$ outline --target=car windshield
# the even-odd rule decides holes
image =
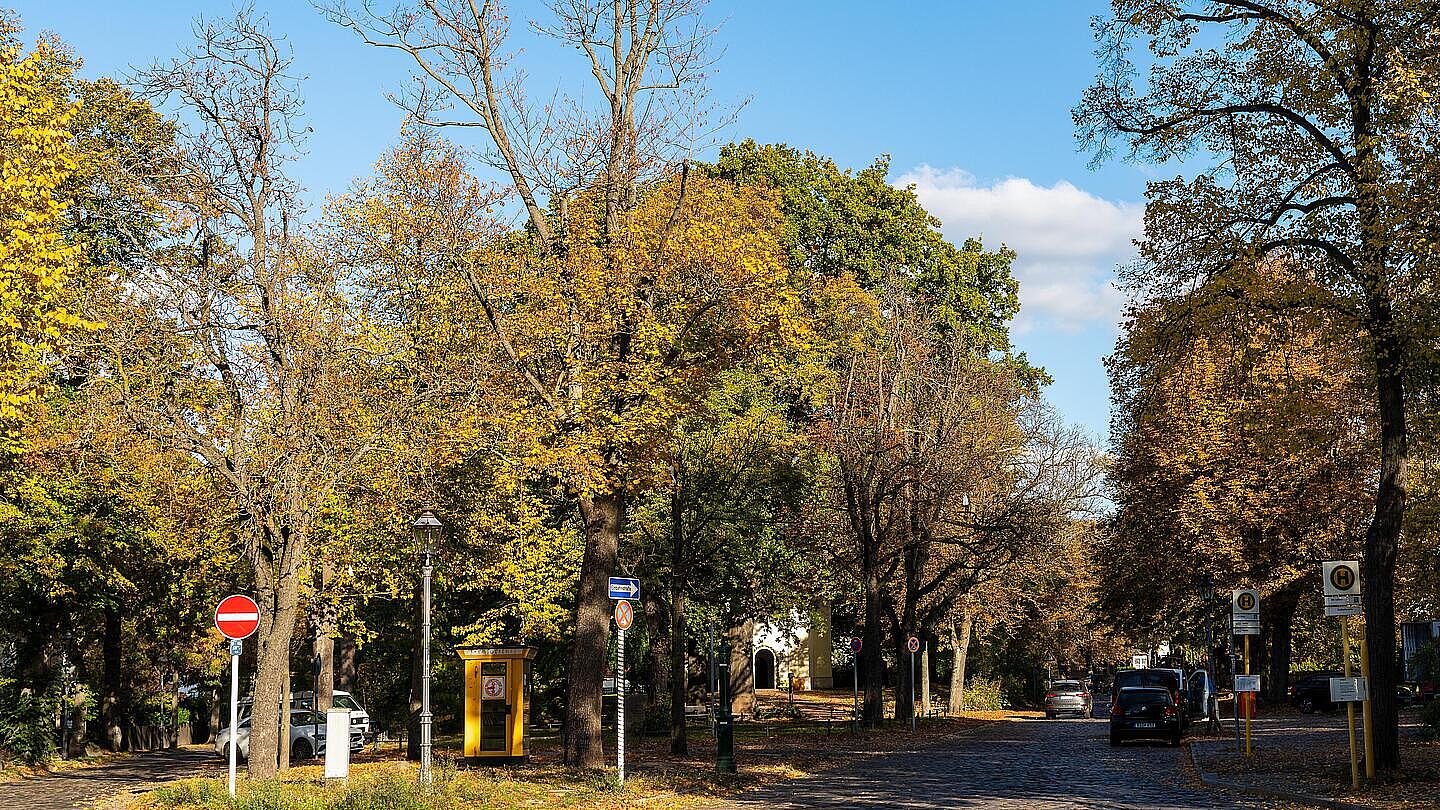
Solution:
[[[1116,674],[1116,683],[1123,688],[1130,687],[1148,687],[1173,689],[1177,687],[1177,678],[1173,673],[1151,670],[1132,670]]]
[[[1070,693],[1082,691],[1079,683],[1075,681],[1057,681],[1052,686],[1052,691],[1066,693]]]
[[[340,708],[344,708],[353,711],[357,711],[361,708],[354,699],[347,695],[336,695],[333,700],[333,706]]]
[[[1120,705],[1167,705],[1172,702],[1169,690],[1148,688],[1128,688],[1122,690],[1119,697]]]

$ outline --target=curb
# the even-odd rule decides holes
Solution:
[[[1232,781],[1203,769],[1196,758],[1193,744],[1187,743],[1185,748],[1191,764],[1203,784],[1228,790],[1336,810],[1381,810],[1375,806],[1282,789]]]

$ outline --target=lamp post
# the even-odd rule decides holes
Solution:
[[[1203,574],[1200,581],[1200,593],[1204,605],[1203,612],[1206,638],[1205,665],[1208,687],[1204,709],[1208,727],[1212,732],[1218,722],[1217,712],[1212,711],[1212,704],[1215,687],[1213,630],[1213,608],[1216,596],[1216,592],[1213,575]]]
[[[433,572],[434,543],[443,526],[431,509],[421,511],[411,526],[413,536],[422,549],[420,556],[423,594],[421,619],[422,629],[422,705],[420,717],[420,782],[428,786],[432,780],[431,766],[432,758],[432,716],[430,702],[430,690],[431,584]]]

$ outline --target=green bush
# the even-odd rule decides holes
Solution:
[[[12,681],[0,680],[0,760],[13,759],[32,765],[47,762],[56,755],[56,732],[54,724],[59,701],[54,696],[37,694],[29,689],[18,689]]]
[[[992,711],[1004,709],[1005,705],[1000,681],[980,677],[976,677],[971,679],[965,688],[964,697],[964,709],[974,711]]]
[[[1420,719],[1426,735],[1432,739],[1440,738],[1440,699],[1434,699],[1425,704],[1420,713]]]

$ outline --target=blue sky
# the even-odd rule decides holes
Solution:
[[[744,105],[724,138],[781,141],[833,156],[843,166],[866,166],[877,154],[890,153],[896,182],[914,182],[923,201],[942,221],[949,237],[983,236],[988,246],[1005,242],[1016,250],[1023,311],[1016,328],[1016,343],[1056,378],[1048,397],[1064,415],[1102,439],[1108,430],[1108,392],[1101,359],[1112,350],[1122,299],[1108,284],[1116,264],[1128,259],[1139,231],[1144,180],[1155,170],[1114,161],[1093,171],[1075,147],[1070,110],[1094,72],[1089,17],[1104,11],[1103,1],[874,3],[844,0],[764,2],[713,0],[708,17],[723,24],[718,38],[725,51],[710,82],[714,100]],[[296,0],[255,0],[255,6],[294,47],[297,71],[305,80],[306,114],[315,131],[294,174],[319,200],[364,174],[396,136],[402,115],[382,95],[403,85],[409,69],[401,54],[373,50]],[[112,75],[178,53],[196,15],[227,16],[236,8],[231,2],[0,0],[20,12],[28,32],[52,30],[86,58],[86,75]],[[536,44],[527,54],[536,96],[581,79],[574,54]],[[544,12],[542,3],[511,3],[517,22]]]

